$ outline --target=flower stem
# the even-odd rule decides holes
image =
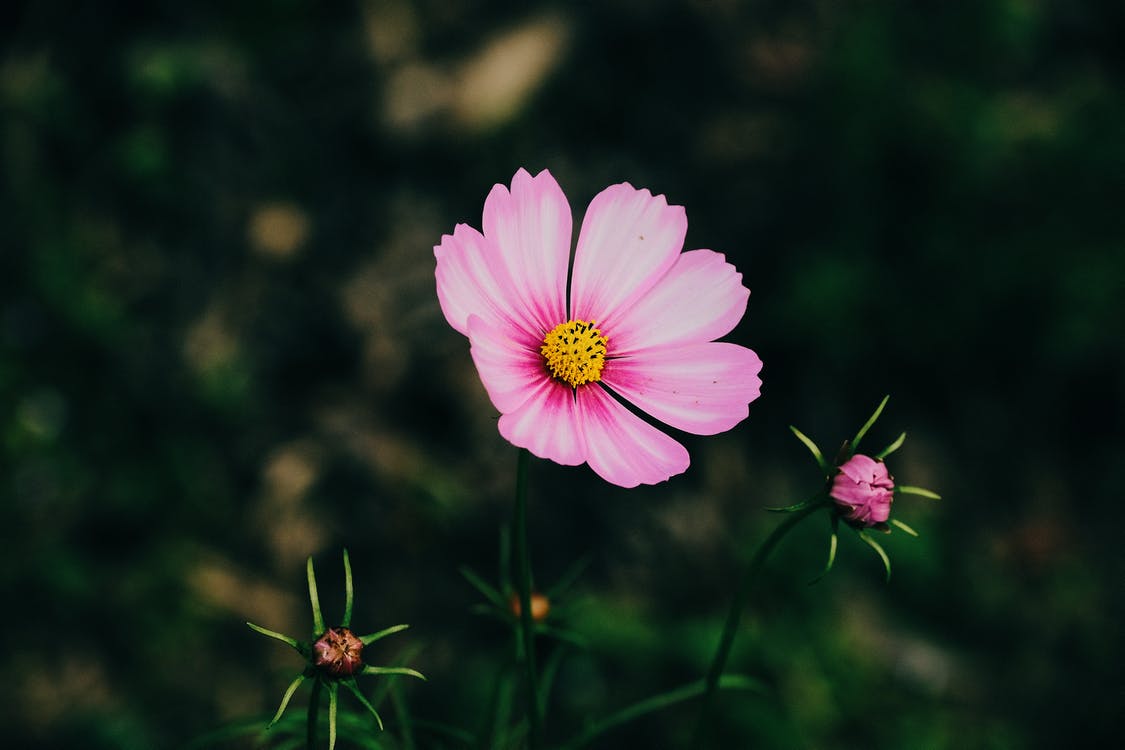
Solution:
[[[531,571],[527,537],[527,479],[530,455],[526,449],[520,449],[517,463],[516,494],[514,517],[516,554],[519,574],[517,583],[520,606],[520,616],[519,620],[526,679],[526,698],[529,727],[528,749],[535,750],[541,745],[542,722],[539,703],[531,604]]]
[[[316,743],[320,695],[323,682],[319,679],[313,679],[312,693],[310,697],[307,712],[307,720],[306,743],[307,750],[314,750]]]
[[[739,626],[740,620],[756,578],[766,560],[783,537],[804,518],[825,507],[825,503],[811,503],[805,507],[793,512],[780,524],[773,531],[757,549],[744,570],[729,611],[719,644],[705,680],[705,687],[698,720],[690,747],[694,750],[702,747],[716,693]]]

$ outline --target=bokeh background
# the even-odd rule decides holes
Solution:
[[[404,621],[413,629],[379,644],[378,663],[407,659],[431,678],[402,692],[414,717],[474,729],[508,647],[501,624],[469,613],[480,598],[457,571],[463,564],[496,581],[498,530],[511,513],[515,451],[501,440],[463,339],[444,323],[434,294],[432,246],[459,221],[477,225],[486,192],[521,166],[555,173],[577,214],[601,187],[628,179],[688,208],[688,245],[726,252],[753,291],[747,316],[730,338],[755,348],[765,361],[763,394],[746,422],[718,438],[685,437],[694,465],[666,485],[627,491],[603,484],[588,470],[533,463],[530,528],[537,576],[547,585],[586,555],[590,564],[571,593],[569,626],[589,641],[561,662],[547,732],[560,741],[596,717],[702,674],[744,555],[779,521],[762,507],[796,501],[817,488],[816,468],[786,427],[794,423],[829,449],[856,429],[886,392],[893,397],[871,443],[911,434],[890,465],[900,481],[941,491],[943,502],[903,499],[895,508],[923,537],[886,539],[896,572],[886,586],[876,557],[845,533],[836,570],[814,587],[828,543],[823,518],[802,525],[774,558],[748,612],[731,668],[762,680],[764,694],[726,694],[716,726],[717,746],[733,748],[1036,748],[1109,746],[1120,734],[1123,598],[1121,462],[1125,343],[1125,5],[1107,0],[977,0],[959,3],[613,0],[591,3],[432,0],[64,3],[45,0],[0,10],[0,597],[0,726],[4,748],[171,748],[242,721],[265,722],[300,663],[296,654],[247,630],[244,619],[300,636],[310,629],[302,565],[314,555],[328,613],[342,607],[341,548],[351,550],[357,589],[356,627],[367,632]],[[687,737],[696,713],[686,704],[605,736],[599,747],[674,747]],[[418,747],[447,747],[420,727]],[[252,735],[219,746],[255,747]]]

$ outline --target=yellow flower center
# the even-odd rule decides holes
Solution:
[[[557,326],[546,335],[540,349],[547,369],[551,376],[574,387],[588,383],[600,381],[605,359],[607,339],[595,326],[597,321],[570,320]]]

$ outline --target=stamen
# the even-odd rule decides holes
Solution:
[[[573,387],[600,380],[605,361],[607,339],[596,326],[596,321],[570,320],[557,326],[546,335],[540,349],[547,371],[552,377]]]

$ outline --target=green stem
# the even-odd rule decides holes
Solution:
[[[526,681],[525,689],[529,728],[528,749],[535,750],[540,746],[542,729],[538,693],[538,680],[536,671],[532,613],[530,604],[531,594],[531,571],[527,537],[527,479],[530,455],[526,449],[520,449],[517,466],[515,507],[514,516],[516,554],[518,563],[518,590],[520,605],[520,615],[519,622],[522,639]]]
[[[690,747],[696,749],[703,747],[703,739],[713,706],[715,696],[738,629],[739,623],[757,575],[773,550],[785,535],[803,519],[824,507],[824,503],[814,503],[790,514],[782,523],[778,525],[754,553],[743,572],[726,620],[719,645],[715,653],[705,681],[705,688],[698,720]]]
[[[316,746],[316,740],[320,700],[320,696],[322,685],[322,681],[318,678],[313,678],[312,694],[309,701],[307,713],[306,750],[313,750]]]

